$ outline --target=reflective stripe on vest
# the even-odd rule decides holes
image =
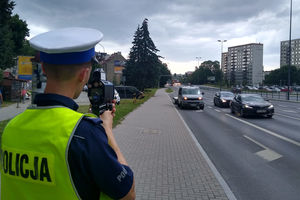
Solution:
[[[25,200],[33,200],[37,199],[50,200],[71,200],[80,199],[72,180],[68,164],[68,150],[70,142],[79,123],[84,115],[65,107],[54,107],[56,108],[33,109],[28,109],[24,112],[11,120],[5,128],[2,137],[2,156],[1,183],[1,200],[16,200],[20,199]],[[101,194],[101,197],[106,196]]]

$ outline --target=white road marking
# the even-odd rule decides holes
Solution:
[[[210,106],[206,106],[211,109],[213,107]]]
[[[274,114],[277,115],[282,116],[293,119],[298,120],[300,121],[300,118],[298,118],[290,116],[277,113]]]
[[[202,112],[204,111],[202,110],[197,110],[195,112],[203,113]]]
[[[291,110],[289,110],[277,109],[282,111],[285,112],[292,113],[296,113],[298,112]]]
[[[279,104],[276,106],[285,107],[283,108],[289,107],[284,105]]]
[[[213,109],[217,112],[221,112],[221,111],[217,109]]]
[[[235,117],[231,115],[227,114],[226,115],[228,116],[243,123],[253,127],[262,131],[270,135],[274,136],[287,142],[291,143],[295,145],[300,146],[300,143],[291,139],[288,138],[284,136],[282,136],[276,133],[266,129],[258,126],[249,122],[243,120]]]
[[[174,108],[174,109],[182,121],[188,131],[188,132],[194,141],[199,150],[209,166],[213,173],[224,190],[229,200],[237,200],[235,196],[228,185],[223,178],[216,168],[213,163],[210,159],[207,154],[198,141],[191,130],[186,123],[180,114],[178,110]]]
[[[282,157],[282,155],[281,155],[267,147],[257,141],[253,139],[248,136],[244,135],[244,137],[261,147],[265,149],[265,150],[260,151],[255,153],[255,154],[268,161],[269,162],[273,161]]]

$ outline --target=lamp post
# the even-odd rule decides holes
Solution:
[[[199,62],[201,58],[202,57],[196,57],[196,58],[198,62],[198,63],[197,67],[201,66],[199,64]]]
[[[102,48],[103,49],[103,53],[105,53],[105,49],[103,45],[99,43],[98,43]]]
[[[291,60],[291,37],[292,21],[292,0],[290,2],[290,23],[289,38],[289,54],[288,61],[289,59],[288,72],[288,87],[287,100],[290,100],[290,76]]]
[[[223,43],[228,41],[226,40],[216,40],[221,43],[221,61],[220,59],[221,72],[222,72],[222,59],[223,47]],[[220,91],[221,91],[222,77],[222,73],[221,73],[220,78]]]

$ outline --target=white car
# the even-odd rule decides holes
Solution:
[[[114,99],[116,100],[116,104],[119,105],[120,103],[120,98],[119,94],[115,88],[114,91]]]

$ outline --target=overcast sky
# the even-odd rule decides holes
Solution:
[[[165,57],[161,60],[167,64],[172,73],[184,73],[188,71],[193,71],[198,63],[207,60],[220,60],[221,54],[221,46],[217,39],[228,40],[224,45],[223,51],[227,52],[227,47],[256,42],[264,43],[264,70],[271,70],[279,67],[280,61],[280,41],[289,39],[289,16],[290,0],[218,0],[83,0],[14,0],[16,4],[14,12],[27,22],[31,37],[43,32],[59,28],[74,26],[87,27],[99,29],[104,35],[103,41],[97,46],[97,50],[109,53],[121,51],[123,56],[127,58],[132,45],[133,37],[138,25],[142,23],[144,18],[148,18],[150,35],[156,46],[160,50],[159,55]],[[293,9],[292,39],[300,39],[300,1],[293,0]],[[200,61],[195,57],[201,57]]]

